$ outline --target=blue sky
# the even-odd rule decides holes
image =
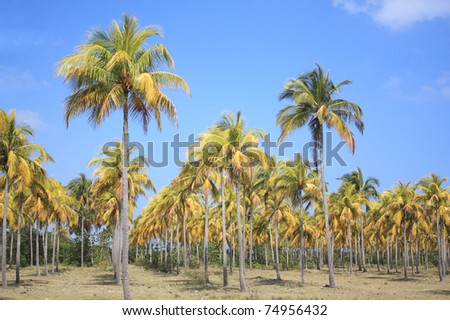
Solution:
[[[63,100],[71,91],[60,79],[54,77],[56,62],[74,51],[74,47],[84,41],[88,30],[96,26],[107,27],[113,19],[121,20],[122,12],[137,16],[141,25],[157,24],[164,29],[164,38],[151,39],[150,43],[164,43],[176,62],[176,72],[186,79],[192,90],[192,98],[178,92],[169,92],[179,111],[178,129],[165,120],[162,134],[152,127],[145,136],[139,124],[131,123],[131,140],[143,143],[154,142],[156,152],[161,152],[162,141],[171,141],[178,132],[183,140],[191,133],[198,134],[215,123],[225,109],[234,112],[241,110],[249,127],[262,128],[276,139],[280,131],[275,125],[275,113],[287,103],[278,101],[278,95],[285,81],[313,68],[317,62],[330,73],[335,83],[350,78],[354,83],[345,88],[340,96],[358,103],[364,109],[365,135],[356,134],[356,153],[352,156],[345,149],[341,154],[348,166],[342,167],[335,163],[327,168],[327,177],[333,189],[338,185],[336,178],[360,165],[365,174],[379,177],[382,188],[391,187],[397,180],[414,181],[432,172],[450,177],[449,160],[450,153],[445,138],[450,136],[450,58],[450,0],[354,0],[202,1],[78,1],[76,5],[63,1],[10,1],[1,3],[0,20],[0,107],[7,110],[16,109],[19,118],[35,128],[35,141],[44,145],[58,162],[47,166],[51,175],[66,183],[80,172],[92,173],[87,164],[105,142],[121,136],[121,113],[114,114],[97,129],[91,128],[83,116],[73,119],[67,131],[63,121]],[[172,164],[166,168],[150,168],[150,175],[159,189],[176,175],[177,167]],[[306,127],[289,137],[299,149],[310,137]]]

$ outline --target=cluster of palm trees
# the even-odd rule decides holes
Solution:
[[[49,226],[53,233],[53,264],[58,268],[58,244],[61,227],[81,225],[81,267],[85,264],[84,241],[86,232],[90,241],[93,226],[106,226],[112,233],[111,259],[116,283],[123,285],[124,299],[131,299],[128,270],[130,241],[143,253],[151,256],[155,250],[160,254],[160,260],[170,272],[189,269],[192,253],[192,244],[204,246],[202,256],[205,282],[209,281],[208,266],[211,259],[210,249],[212,245],[219,249],[217,259],[223,264],[223,286],[228,286],[228,270],[232,271],[237,253],[241,292],[246,290],[245,268],[253,268],[256,262],[272,262],[276,279],[281,280],[280,260],[285,259],[286,268],[296,260],[301,271],[301,281],[305,282],[305,269],[312,260],[320,270],[326,257],[330,288],[336,286],[334,267],[344,266],[352,273],[355,265],[367,272],[366,266],[376,256],[378,271],[382,263],[390,273],[394,266],[397,272],[399,256],[403,257],[405,278],[408,266],[416,273],[423,259],[428,269],[429,254],[436,253],[439,276],[442,282],[447,272],[450,217],[450,194],[444,179],[433,174],[413,184],[400,182],[391,190],[377,193],[378,180],[372,177],[365,179],[360,168],[343,176],[341,185],[336,192],[329,193],[325,177],[324,136],[327,129],[334,129],[353,153],[356,147],[351,125],[362,133],[364,129],[363,112],[356,103],[336,97],[342,87],[349,84],[348,80],[335,84],[318,64],[313,70],[285,83],[279,98],[290,103],[277,113],[276,122],[281,130],[279,144],[291,133],[306,126],[311,133],[314,157],[311,163],[299,156],[286,161],[267,154],[259,146],[266,136],[263,130],[247,128],[241,113],[224,113],[217,124],[198,136],[199,145],[189,149],[184,165],[171,183],[152,197],[130,229],[138,197],[155,188],[147,173],[148,161],[142,156],[133,157],[134,147],[129,144],[129,116],[138,121],[146,132],[151,119],[162,130],[161,114],[165,114],[173,123],[177,123],[177,113],[174,105],[164,92],[164,88],[180,88],[189,94],[189,87],[181,77],[165,70],[175,67],[167,48],[160,44],[146,46],[146,40],[162,33],[158,26],[139,28],[136,18],[124,15],[122,24],[114,21],[107,30],[95,29],[90,32],[87,41],[76,48],[76,52],[58,63],[57,74],[73,85],[73,92],[65,100],[65,119],[67,127],[71,118],[83,113],[88,113],[90,123],[97,127],[114,111],[120,109],[123,113],[122,140],[113,142],[90,161],[89,166],[95,166],[94,181],[81,174],[66,186],[47,176],[42,164],[53,159],[42,146],[31,143],[32,130],[26,125],[17,125],[14,112],[0,111],[0,155],[2,214],[2,284],[6,287],[6,233],[16,234],[17,280],[19,284],[20,250],[20,229],[35,224],[36,236],[36,266],[39,274],[39,230],[43,230],[45,274],[47,272],[47,241]]]

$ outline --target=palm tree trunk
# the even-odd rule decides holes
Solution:
[[[22,214],[23,200],[23,196],[21,195],[19,196],[18,211],[18,219],[17,223],[18,223],[17,230],[17,234],[16,255],[15,270],[16,272],[16,279],[15,283],[20,285],[20,273],[21,253],[21,232]]]
[[[225,199],[224,178],[224,170],[223,167],[220,171],[221,175],[221,186],[222,214],[222,255],[223,277],[223,286],[226,287],[228,286],[227,262],[227,249],[226,234],[227,236],[226,229],[226,216]]]
[[[30,267],[34,266],[33,265],[34,258],[33,253],[33,226],[31,223],[29,227],[30,234],[29,238],[30,256]]]
[[[445,237],[445,227],[444,229],[445,222],[444,222],[442,223],[441,224],[441,230],[440,234],[441,238],[441,247],[442,249],[441,258],[442,263],[441,272],[444,279],[447,273],[447,269],[446,244],[447,241]]]
[[[320,265],[320,261],[319,244],[318,234],[316,231],[315,237],[315,241],[316,257],[316,269],[319,270],[321,269]]]
[[[170,249],[169,247],[170,253],[170,273],[173,273],[173,227],[171,224],[170,231]]]
[[[275,256],[273,247],[272,232],[271,224],[269,221],[269,237],[270,247],[272,263],[274,269],[276,268],[275,265]]]
[[[268,256],[267,243],[265,243],[264,245],[265,261],[265,265],[267,269],[268,267]]]
[[[207,202],[207,197],[205,200],[205,207],[204,236],[203,260],[204,268],[204,274],[205,282],[209,284],[208,267],[208,247],[209,245],[208,240],[209,214],[209,208]]]
[[[53,226],[52,235],[52,271],[50,272],[55,273],[55,267],[56,249],[56,230],[55,226]]]
[[[396,273],[400,272],[398,270],[398,236],[396,237],[395,250],[395,263]]]
[[[429,243],[428,242],[428,236],[426,236],[425,241],[425,270],[428,270],[428,249],[429,251],[428,247]]]
[[[390,274],[390,248],[389,235],[387,231],[386,240],[386,248],[387,264],[387,273]]]
[[[123,107],[123,138],[122,145],[123,149],[122,172],[122,209],[120,213],[122,233],[122,274],[123,294],[125,300],[131,300],[128,266],[129,243],[128,212],[129,193],[128,188],[128,160],[129,162],[128,147],[129,134],[128,127],[128,105],[126,101]],[[128,93],[126,93],[126,97],[128,98]]]
[[[327,197],[326,187],[325,170],[325,166],[323,152],[324,141],[323,137],[324,131],[323,125],[320,136],[319,147],[318,145],[319,151],[319,156],[321,176],[322,198],[323,207],[325,223],[326,242],[327,250],[328,267],[329,281],[329,285],[332,289],[336,287],[336,280],[334,275],[333,264],[333,254],[331,244],[330,231],[328,211]]]
[[[253,207],[254,206],[250,205],[249,214],[249,226],[250,230],[249,231],[249,258],[248,256],[249,262],[249,267],[251,271],[253,268],[253,226]]]
[[[59,270],[59,255],[60,237],[60,222],[61,221],[57,220],[57,236],[56,253],[56,272],[60,271]],[[100,260],[101,262],[101,259]]]
[[[415,273],[414,270],[415,263],[414,260],[413,245],[413,241],[411,240],[410,244],[411,260],[411,274],[414,278]]]
[[[230,274],[234,273],[233,272],[233,267],[235,264],[235,244],[234,239],[233,224],[231,214],[230,215],[230,266],[229,264],[230,270]]]
[[[180,271],[180,249],[179,232],[179,225],[178,218],[177,216],[176,230],[177,248],[177,275],[179,275]]]
[[[365,264],[365,254],[364,235],[364,216],[361,216],[360,219],[360,228],[361,246],[361,254],[362,266],[363,272],[367,272],[367,270]]]
[[[2,239],[1,252],[2,252],[1,256],[2,262],[1,260],[2,278],[2,286],[3,288],[7,288],[6,270],[6,250],[7,220],[8,201],[9,185],[9,179],[7,174],[5,174],[5,178],[4,201],[4,208],[3,212],[2,229]],[[5,168],[5,172],[7,172],[7,168]]]
[[[273,215],[274,221],[275,241],[275,249],[274,247],[275,255],[275,266],[276,276],[276,280],[279,281],[281,280],[281,276],[279,270],[279,239],[278,220],[278,210],[276,209],[274,209],[274,217]]]
[[[48,276],[48,216],[47,214],[46,218],[44,230],[44,260],[45,272],[45,276]]]
[[[82,269],[84,265],[84,209],[82,209],[81,212],[81,246],[81,250],[80,265]]]
[[[165,228],[164,235],[164,265],[167,270],[168,258],[168,254],[167,245],[168,243],[167,238],[168,240],[167,232],[167,228]]]
[[[304,276],[305,270],[305,248],[304,229],[304,225],[303,206],[303,202],[302,193],[300,190],[299,197],[299,202],[300,232],[300,259],[301,279],[301,283],[304,284],[305,282]]]
[[[403,253],[404,263],[404,278],[406,279],[408,278],[407,273],[408,255],[407,241],[406,226],[406,222],[403,222],[403,231],[404,249]]]
[[[11,233],[10,238],[10,246],[9,250],[10,248],[9,259],[9,269],[13,268],[12,267],[13,254],[14,240],[14,233],[11,229],[10,235]]]
[[[39,254],[39,220],[36,213],[36,238],[35,242],[36,248],[36,275],[38,276],[42,275],[40,273]]]
[[[347,232],[348,251],[349,257],[349,272],[352,273],[353,271],[353,266],[352,259],[353,261],[352,253],[351,236],[351,225],[350,220],[348,221]]]
[[[235,182],[236,201],[237,205],[236,207],[237,221],[238,242],[239,252],[239,273],[240,291],[242,292],[246,292],[246,288],[244,272],[245,262],[245,254],[244,247],[243,234],[241,222],[240,205],[240,193],[239,186],[238,182]]]
[[[377,264],[377,271],[380,272],[380,262],[379,247],[379,241],[377,236],[376,241],[376,248]]]
[[[186,213],[184,213],[182,218],[183,238],[183,269],[185,273],[187,270],[187,250],[186,231]]]
[[[437,234],[438,260],[438,268],[439,280],[442,281],[444,280],[443,272],[442,267],[442,258],[440,230],[439,215],[438,210],[436,210],[436,226]]]
[[[419,243],[418,235],[416,238],[415,248],[416,254],[416,273],[419,273],[419,265],[420,255],[418,241]]]

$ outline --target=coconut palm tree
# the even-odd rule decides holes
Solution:
[[[294,161],[288,161],[285,166],[280,169],[277,179],[277,188],[281,189],[284,196],[290,198],[294,208],[299,214],[300,248],[300,254],[301,280],[304,284],[305,258],[304,220],[304,204],[313,199],[319,199],[321,194],[319,183],[320,182],[315,171],[311,170],[310,164],[299,155]]]
[[[308,125],[311,133],[314,146],[316,164],[320,164],[320,169],[322,184],[322,198],[326,232],[328,257],[329,277],[329,283],[330,287],[336,287],[336,282],[333,270],[333,254],[331,246],[329,225],[328,208],[326,196],[326,190],[325,167],[323,151],[325,127],[334,128],[342,139],[346,142],[352,153],[354,152],[355,145],[353,133],[348,126],[349,123],[355,125],[358,130],[362,133],[364,129],[364,124],[362,119],[363,113],[360,107],[353,102],[341,99],[336,99],[335,95],[339,93],[340,89],[351,82],[346,80],[338,84],[334,84],[329,77],[329,73],[324,73],[323,69],[317,64],[317,68],[310,72],[302,75],[295,79],[288,80],[284,86],[279,98],[282,100],[291,100],[293,104],[283,108],[277,113],[277,124],[281,129],[281,134],[277,142],[283,141],[290,133],[299,128]]]
[[[378,195],[376,188],[379,186],[379,180],[374,177],[369,177],[365,180],[361,168],[357,166],[357,170],[351,172],[343,175],[339,180],[353,184],[355,187],[354,192],[359,194],[361,198],[365,198],[365,202],[367,203],[373,198],[377,197]],[[360,256],[360,271],[362,266],[363,272],[367,272],[365,265],[365,257],[364,234],[364,211],[360,211],[359,220],[360,218],[360,235],[361,239]],[[366,210],[367,212],[367,205]]]
[[[126,226],[132,218],[137,199],[141,195],[146,196],[146,189],[156,190],[155,186],[148,176],[147,169],[148,161],[145,157],[141,155],[131,159],[128,164],[127,169],[127,182],[124,186],[122,179],[123,171],[123,146],[121,142],[116,141],[106,150],[101,150],[98,157],[91,159],[87,166],[97,166],[92,175],[97,178],[92,184],[90,189],[93,195],[94,201],[93,205],[99,213],[97,217],[97,222],[113,226],[113,264],[116,283],[120,284],[119,270],[120,248],[119,244],[120,242],[119,237],[123,231],[119,229],[120,224],[119,215],[120,209],[123,202],[123,188],[127,189],[126,197],[129,203]],[[135,146],[129,146],[126,152],[127,156],[131,156],[136,148]],[[122,256],[126,253],[122,250]]]
[[[177,123],[177,115],[175,107],[171,100],[163,93],[162,88],[180,88],[189,93],[189,88],[182,78],[173,73],[163,70],[168,67],[173,69],[174,63],[167,49],[161,44],[146,47],[146,43],[148,39],[161,34],[160,28],[156,26],[151,26],[140,28],[135,17],[124,15],[122,24],[114,21],[107,30],[95,29],[89,33],[87,42],[77,47],[77,52],[66,57],[58,63],[57,76],[64,76],[64,81],[75,84],[74,92],[66,99],[65,108],[65,120],[67,126],[70,119],[82,113],[88,112],[91,124],[96,127],[112,112],[117,109],[123,109],[123,131],[122,143],[124,159],[122,163],[122,188],[121,219],[123,256],[122,267],[122,276],[124,299],[131,299],[128,270],[128,252],[129,248],[128,229],[128,197],[127,170],[129,157],[127,153],[129,141],[128,119],[130,114],[134,118],[139,119],[146,132],[150,118],[154,118],[159,129],[162,129],[161,113],[166,114],[172,122]]]
[[[33,131],[28,125],[18,125],[15,114],[15,110],[11,111],[9,115],[3,110],[0,110],[0,169],[4,175],[3,215],[2,228],[2,285],[3,289],[7,287],[6,274],[6,237],[7,215],[9,192],[11,185],[15,178],[22,180],[25,185],[29,185],[32,181],[33,171],[39,164],[38,159],[45,161],[50,158],[44,149],[41,145],[31,143],[30,139],[33,135]]]
[[[92,180],[87,178],[84,173],[80,173],[78,177],[69,181],[67,187],[69,194],[75,198],[78,202],[78,209],[81,215],[81,251],[80,264],[82,268],[84,265],[84,236],[85,222],[85,218],[92,204],[92,197],[90,189],[92,184]]]
[[[417,182],[417,188],[424,193],[419,196],[425,201],[425,205],[431,208],[435,216],[436,230],[438,261],[438,272],[440,281],[443,281],[445,277],[445,259],[443,259],[444,253],[444,245],[442,240],[447,241],[443,238],[444,222],[441,221],[448,219],[450,211],[450,191],[448,187],[444,187],[443,185],[447,180],[447,178],[442,178],[433,173],[428,177],[424,177]]]

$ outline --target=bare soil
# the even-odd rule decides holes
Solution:
[[[202,273],[200,269],[191,269],[185,274],[177,275],[148,270],[132,265],[130,269],[132,292],[133,298],[146,300],[161,299],[167,300],[182,299],[268,299],[313,300],[317,299],[374,300],[390,299],[413,300],[450,300],[450,282],[448,277],[440,283],[436,270],[423,271],[407,280],[403,279],[402,273],[392,274],[374,271],[349,273],[344,270],[336,269],[336,276],[338,287],[333,289],[326,287],[328,276],[326,270],[307,270],[305,276],[305,284],[300,284],[300,274],[298,270],[281,272],[282,281],[276,281],[274,270],[245,270],[248,289],[247,293],[239,293],[238,269],[229,276],[230,284],[226,289],[222,287],[222,274],[220,268],[210,267],[210,283],[206,285],[201,283]],[[111,270],[96,268],[63,267],[60,273],[37,277],[34,268],[29,267],[22,270],[22,282],[19,286],[14,285],[15,270],[8,270],[7,275],[9,288],[5,290],[0,288],[0,299],[43,300],[122,299],[122,287],[114,284]]]

